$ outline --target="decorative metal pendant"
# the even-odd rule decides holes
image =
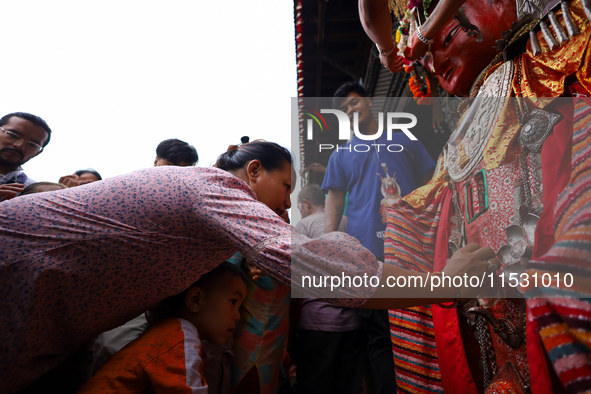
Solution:
[[[452,230],[448,241],[449,255],[450,257],[462,247],[462,234],[455,230]]]
[[[559,47],[559,45],[554,38],[548,27],[544,21],[540,21],[540,23],[539,23],[544,39],[551,50],[553,50]]]
[[[457,182],[467,179],[474,171],[483,158],[483,152],[501,112],[511,91],[511,82],[513,77],[514,65],[513,61],[507,61],[494,71],[480,89],[477,97],[471,105],[463,120],[450,138],[447,149],[447,160],[445,164],[451,179]]]
[[[519,134],[519,143],[533,152],[538,152],[544,141],[559,119],[560,115],[537,109],[533,109],[530,113]]]
[[[518,20],[521,21],[530,17],[530,20],[540,18],[547,7],[553,0],[516,0],[516,8]]]
[[[525,217],[523,226],[516,225],[512,225],[506,228],[508,243],[504,245],[497,251],[497,256],[503,265],[501,274],[505,277],[506,284],[511,278],[511,274],[517,274],[517,279],[525,270],[525,266],[532,256],[535,237],[535,229],[539,220],[539,216],[529,213]],[[518,288],[516,289],[522,291]]]
[[[570,37],[574,37],[576,35],[580,34],[580,32],[576,25],[573,21],[567,4],[566,1],[562,1],[561,6],[563,17],[564,22],[568,33]]]
[[[454,225],[451,232],[450,236],[448,240],[448,248],[449,256],[452,256],[459,249],[465,245],[464,228],[464,222],[460,208],[459,203],[459,199],[457,190],[455,182],[451,181],[450,184],[452,191],[452,202],[454,210],[455,215],[450,218],[450,220]]]
[[[530,38],[530,42],[532,47],[533,55],[537,56],[542,53],[536,34],[534,31],[530,30],[529,32]]]
[[[548,15],[552,26],[555,32],[559,42],[559,44],[561,44],[569,40],[561,25],[558,22],[554,13],[555,12],[550,12]]]

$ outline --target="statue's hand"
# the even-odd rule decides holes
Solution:
[[[411,61],[415,61],[423,58],[426,53],[428,49],[428,45],[419,40],[416,33],[413,33],[411,45],[406,48],[404,52],[404,56]]]

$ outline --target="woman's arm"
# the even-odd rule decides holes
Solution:
[[[365,303],[367,308],[400,308],[436,302],[453,301],[458,297],[454,286],[438,286],[431,291],[431,281],[426,286],[400,287],[388,287],[388,277],[405,277],[408,281],[414,277],[426,278],[427,273],[420,273],[380,263],[371,252],[365,248],[354,238],[344,233],[333,232],[316,239],[310,239],[298,233],[271,210],[256,200],[238,184],[216,190],[224,192],[224,199],[208,199],[209,193],[201,191],[198,205],[205,211],[199,215],[202,225],[212,231],[216,242],[228,242],[258,268],[287,286],[291,283],[294,297],[311,297],[335,299],[335,303],[345,306],[359,306]],[[492,259],[495,255],[490,248],[481,248],[476,244],[471,244],[456,252],[445,268],[444,273],[449,276],[481,276],[489,265],[484,259]],[[460,289],[462,297],[471,298],[479,294],[480,290],[464,287]],[[384,305],[371,299],[386,299]],[[346,284],[347,278],[351,278],[352,284]],[[219,173],[218,178],[224,178]]]
[[[292,297],[312,297],[326,299],[339,306],[381,309],[394,309],[436,303],[454,301],[459,297],[456,288],[449,280],[443,281],[440,274],[417,272],[386,264],[380,262],[354,238],[344,233],[333,232],[316,239],[310,239],[294,233],[292,240]],[[481,295],[486,291],[490,281],[487,271],[489,264],[486,259],[498,267],[498,262],[493,251],[487,247],[482,248],[476,244],[470,244],[456,252],[443,271],[447,277],[462,277],[462,286],[457,279],[461,299],[469,299]],[[486,274],[483,288],[470,287],[469,277],[477,276],[480,282]]]
[[[486,291],[490,282],[486,274],[489,264],[487,260],[499,267],[499,262],[491,248],[472,243],[457,251],[448,262],[442,273],[449,277],[462,277],[463,285],[456,290],[455,286],[441,280],[443,276],[411,271],[393,265],[385,264],[380,284],[371,299],[370,299],[360,307],[371,309],[395,309],[446,302],[457,301],[458,291],[462,299],[474,298]],[[473,287],[463,278],[475,276],[482,279],[484,273],[487,277],[482,287]],[[394,278],[403,278],[405,283],[411,283],[406,287],[393,287]],[[418,276],[422,278],[420,280],[412,279]],[[423,287],[417,284],[426,283]],[[401,279],[395,283],[402,283]]]

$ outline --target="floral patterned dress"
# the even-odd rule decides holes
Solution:
[[[142,170],[75,188],[26,196],[0,203],[0,333],[3,339],[0,343],[0,392],[12,392],[20,389],[56,366],[80,346],[103,332],[125,323],[159,301],[184,290],[200,277],[238,251],[269,275],[284,284],[298,287],[303,275],[382,275],[382,264],[353,238],[345,234],[334,232],[314,241],[298,234],[268,207],[257,201],[254,191],[242,180],[222,170],[211,168],[158,167]],[[361,304],[375,292],[372,288],[336,289],[333,297],[351,297],[340,301],[342,305],[352,306]]]

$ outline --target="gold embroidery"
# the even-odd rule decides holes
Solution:
[[[565,78],[574,74],[586,90],[591,91],[591,54],[586,50],[591,34],[590,25],[583,10],[580,0],[569,2],[570,13],[575,24],[579,27],[581,34],[572,37],[559,48],[551,51],[539,31],[538,40],[543,52],[534,58],[529,40],[526,49],[522,56],[522,78],[520,87],[514,79],[513,87],[515,91],[521,92],[524,97],[557,97],[564,93]],[[556,17],[563,26],[562,11],[556,11]]]
[[[447,170],[441,171],[426,185],[417,189],[413,192],[402,199],[404,201],[416,209],[421,211],[431,204],[431,202],[437,198],[449,184],[449,175]]]

